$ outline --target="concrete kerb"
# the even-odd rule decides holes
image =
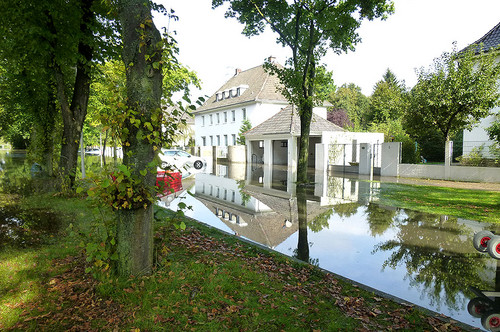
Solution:
[[[316,266],[314,266],[322,272],[331,274],[337,278],[351,284],[356,287],[357,287],[381,297],[391,300],[403,306],[414,307],[420,310],[430,316],[447,323],[452,323],[466,331],[479,331],[479,329],[464,323],[455,320],[451,318],[416,304],[411,303],[393,295],[389,294],[353,280]],[[293,257],[287,256],[277,251],[252,241],[236,236],[235,235],[220,229],[193,218],[185,216],[188,220],[199,223],[208,228],[214,230],[230,237],[232,237],[247,244],[254,246],[265,251],[285,257],[299,264],[310,265],[309,263],[303,261]]]

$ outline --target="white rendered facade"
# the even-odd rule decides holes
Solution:
[[[287,105],[286,103],[268,102],[256,102],[252,103],[212,110],[195,114],[195,142],[196,146],[222,146],[237,145],[236,141],[238,137],[240,129],[245,119],[248,119],[253,127],[257,126],[277,113]],[[327,107],[316,107],[313,112],[326,119]]]

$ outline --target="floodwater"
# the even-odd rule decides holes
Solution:
[[[29,247],[43,243],[46,237],[57,233],[59,229],[60,223],[56,215],[49,211],[40,209],[32,210],[22,210],[14,206],[0,206],[0,250],[6,247],[13,247],[22,248]]]
[[[9,247],[23,248],[37,245],[43,243],[49,236],[57,233],[61,223],[58,217],[53,213],[47,210],[41,209],[32,209],[28,210],[19,208],[14,201],[9,201],[10,196],[8,193],[0,198],[0,250]],[[18,192],[22,191],[26,181],[21,180],[30,176],[30,169],[29,165],[25,164],[26,156],[23,151],[18,151],[10,152],[0,151],[0,191],[11,190]]]
[[[306,188],[306,192],[298,191],[294,184],[295,175],[286,168],[244,165],[216,165],[211,174],[203,173],[196,174],[192,185],[183,184],[185,191],[165,197],[159,205],[175,209],[181,201],[191,206],[192,210],[185,211],[186,215],[212,226],[271,248],[286,255],[302,259],[334,273],[442,314],[475,327],[482,328],[480,314],[470,315],[467,306],[476,295],[469,290],[470,285],[482,290],[500,290],[500,270],[498,261],[475,250],[472,244],[473,234],[484,229],[499,233],[500,227],[496,225],[453,217],[429,214],[380,205],[377,194],[384,183],[367,181],[356,178],[341,178],[322,173],[311,173],[310,178],[316,184]]]

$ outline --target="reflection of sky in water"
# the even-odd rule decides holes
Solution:
[[[217,228],[229,233],[234,234],[234,232],[227,226],[202,203],[194,198],[184,191],[179,197],[174,200],[170,203],[169,209],[173,210],[177,210],[177,206],[179,202],[184,202],[193,209],[186,209],[184,212],[187,217],[193,218],[213,227]],[[190,193],[194,191],[194,186],[190,189]]]
[[[435,307],[431,303],[432,299],[426,298],[425,294],[419,287],[411,286],[405,266],[399,265],[395,270],[389,267],[383,268],[384,262],[390,258],[391,251],[379,251],[372,253],[378,244],[393,239],[398,231],[390,227],[382,236],[371,236],[366,220],[362,206],[355,215],[342,218],[334,214],[329,221],[329,228],[316,233],[309,230],[308,235],[308,241],[310,245],[310,259],[318,259],[320,267],[324,269],[408,301],[439,312],[471,325],[479,325],[477,321],[468,314],[466,307],[468,300],[462,294],[456,299],[457,305],[461,308],[458,312],[438,303]],[[274,249],[288,255],[293,255],[293,250],[297,247],[298,239],[297,232]]]
[[[466,262],[475,261],[471,237],[474,232],[490,225],[465,221],[441,222],[439,216],[421,217],[412,212],[412,218],[402,210],[391,209],[387,210],[381,209],[374,212],[381,219],[368,221],[369,209],[367,205],[360,205],[355,213],[349,216],[340,216],[335,212],[328,218],[328,226],[316,233],[309,229],[307,234],[310,245],[310,257],[313,262],[318,262],[320,267],[373,288],[435,311],[476,327],[481,327],[480,319],[472,317],[467,311],[468,298],[462,293],[468,285],[459,286],[455,295],[449,296],[442,290],[435,291],[433,281],[429,286],[415,280],[416,276],[407,271],[406,257],[397,263],[395,268],[383,266],[399,248],[380,250],[376,250],[379,245],[395,240],[398,244],[407,240],[411,242],[402,246],[421,246],[427,250],[439,251],[437,256],[452,259],[459,259],[465,252]],[[178,201],[182,200],[188,205],[192,206],[192,210],[185,211],[186,215],[232,234],[238,229],[226,224],[210,209],[219,205],[214,196],[208,205],[183,192],[179,197],[171,202],[170,208],[176,210]],[[293,257],[297,248],[299,232],[295,231],[283,241],[273,248],[277,251]],[[477,254],[482,260],[479,265],[484,270],[479,273],[489,282],[494,281],[495,260]],[[408,255],[410,261],[420,253],[416,250]],[[458,249],[449,241],[458,243],[466,248]],[[220,207],[228,206],[228,202],[220,200]],[[222,180],[215,179],[222,189]],[[465,277],[475,273],[464,273]],[[189,191],[195,192],[194,185]],[[205,174],[203,179],[209,180]],[[388,217],[383,217],[386,211]],[[315,210],[308,210],[310,214]],[[392,222],[386,223],[391,218]],[[418,237],[423,236],[423,240]]]

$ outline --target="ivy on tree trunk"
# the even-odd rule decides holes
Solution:
[[[135,120],[130,119],[123,125],[127,133],[124,143],[124,153],[123,162],[130,170],[132,175],[142,179],[140,186],[146,190],[154,187],[156,176],[154,172],[147,172],[146,176],[143,171],[148,169],[155,156],[155,150],[153,144],[147,138],[149,133],[160,130],[157,119],[161,111],[162,81],[161,60],[162,50],[161,35],[152,21],[151,10],[149,2],[141,0],[122,0],[118,2],[119,10],[119,17],[122,28],[123,51],[122,56],[126,69],[127,108]],[[119,210],[118,215],[117,233],[118,273],[122,275],[142,275],[151,273],[153,258],[153,207],[151,202],[147,202],[142,206]],[[132,188],[133,191],[141,188]]]

